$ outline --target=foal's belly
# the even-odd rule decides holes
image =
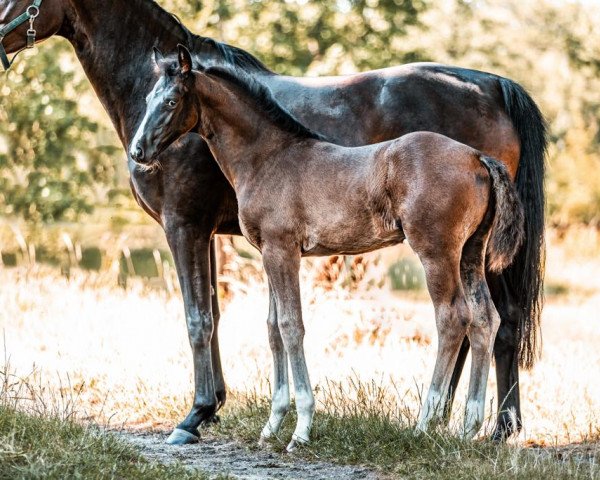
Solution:
[[[402,230],[399,229],[382,234],[364,236],[353,234],[346,234],[342,231],[334,239],[329,236],[324,238],[317,235],[308,235],[303,239],[302,252],[302,257],[315,256],[344,255],[353,255],[365,253],[401,243],[405,238]]]

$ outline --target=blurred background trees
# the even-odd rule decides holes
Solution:
[[[0,88],[0,184],[0,214],[21,217],[29,222],[36,223],[78,219],[81,214],[90,213],[97,202],[105,202],[106,187],[114,186],[116,179],[114,166],[118,149],[111,138],[109,145],[100,145],[106,126],[93,120],[80,109],[80,96],[89,89],[88,84],[76,75],[67,65],[71,54],[64,41],[47,49],[41,48],[35,62],[19,62]]]
[[[494,72],[509,77],[525,85],[541,106],[550,124],[551,144],[548,181],[548,224],[565,228],[573,224],[600,226],[600,135],[598,122],[600,107],[600,5],[595,1],[522,0],[229,0],[158,0],[163,7],[177,14],[194,31],[247,49],[277,73],[318,75],[341,74],[417,61],[437,61]],[[130,197],[114,194],[127,190],[127,175],[123,151],[66,41],[57,39],[41,44],[35,57],[17,62],[15,69],[0,81],[0,215],[40,223],[73,220],[92,211],[93,205],[100,205],[109,212],[112,206],[134,205]]]

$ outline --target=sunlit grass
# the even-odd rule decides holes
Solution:
[[[465,444],[451,433],[460,431],[467,376],[461,385],[450,429],[425,438],[411,432],[435,361],[436,338],[432,307],[423,295],[392,294],[384,288],[350,290],[315,286],[315,276],[305,269],[302,278],[307,357],[317,401],[313,443],[302,455],[377,466],[404,475],[426,478],[442,467],[458,477],[460,462],[466,462],[465,477],[514,474],[552,478],[571,475],[599,475],[594,468],[600,429],[600,349],[600,276],[600,261],[589,258],[578,260],[568,251],[553,248],[550,256],[548,278],[567,287],[558,297],[551,297],[544,312],[544,356],[533,371],[521,374],[522,397],[525,431],[507,447],[498,448],[482,440]],[[191,354],[187,340],[180,296],[132,282],[126,290],[116,286],[115,279],[106,275],[73,274],[69,281],[54,270],[36,269],[0,269],[0,320],[7,362],[29,387],[11,398],[30,398],[30,405],[60,405],[63,413],[77,404],[78,420],[113,428],[156,429],[167,431],[185,416],[191,400]],[[266,329],[267,288],[254,262],[251,275],[230,272],[227,279],[231,296],[224,303],[220,334],[225,375],[230,397],[213,434],[231,436],[254,446],[268,414],[271,368]],[[487,431],[491,429],[495,412],[495,385],[492,371],[488,390]],[[274,448],[282,450],[293,428],[293,412]],[[543,453],[522,446],[545,446]]]

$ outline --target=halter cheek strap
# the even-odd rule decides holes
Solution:
[[[40,7],[43,0],[34,0],[30,6],[26,10],[26,11],[7,24],[7,25],[0,29],[0,61],[4,70],[8,70],[11,66],[19,53],[26,49],[34,47],[36,38],[36,31],[34,28],[34,23],[40,12]],[[27,42],[25,47],[15,53],[12,60],[9,60],[8,56],[2,42],[7,35],[29,20],[29,28],[27,32]]]

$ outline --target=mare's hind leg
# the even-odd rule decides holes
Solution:
[[[485,404],[485,398],[494,340],[500,323],[500,319],[492,300],[485,277],[484,264],[485,238],[473,237],[465,246],[461,263],[461,272],[463,284],[473,316],[473,320],[468,332],[469,339],[472,351],[472,364],[464,424],[464,436],[471,439],[478,431],[483,423]]]
[[[511,293],[502,275],[487,274],[487,279],[491,294],[501,319],[500,326],[496,336],[494,347],[494,356],[496,365],[498,412],[498,417],[492,439],[496,441],[502,441],[521,430],[522,422],[521,417],[519,383],[518,330],[520,312],[514,301]]]
[[[453,371],[461,345],[471,321],[471,315],[464,294],[460,277],[460,252],[452,253],[450,249],[439,249],[439,252],[445,252],[445,256],[427,257],[420,255],[425,269],[428,289],[435,307],[436,321],[438,336],[438,349],[436,362],[432,380],[421,414],[417,427],[418,430],[425,431],[434,419],[439,421],[443,420],[448,390]]]
[[[269,285],[269,298],[270,302],[269,306],[268,325],[269,342],[273,357],[274,373],[274,379],[271,410],[269,420],[262,430],[261,435],[260,444],[278,433],[284,418],[289,410],[290,404],[290,396],[288,374],[288,360],[287,356],[277,321],[277,306],[275,297]]]

